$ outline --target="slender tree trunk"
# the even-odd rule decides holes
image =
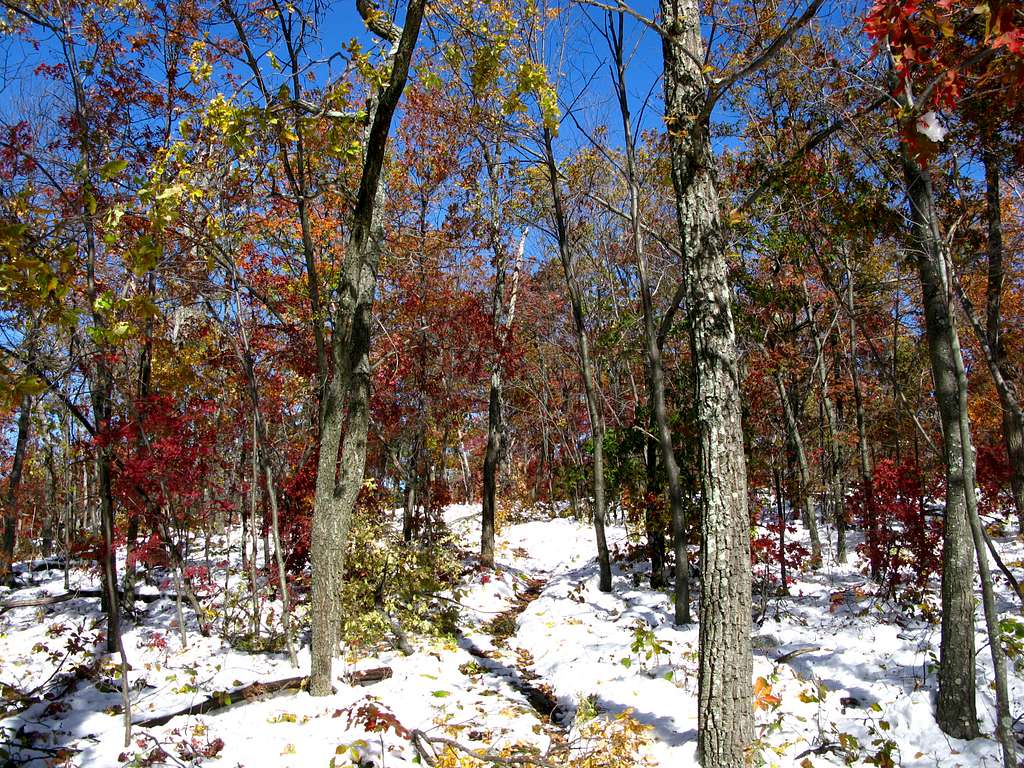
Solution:
[[[751,619],[752,588],[746,475],[737,354],[715,176],[715,162],[710,142],[706,79],[703,72],[704,50],[697,0],[660,0],[663,34],[665,110],[685,274],[688,281],[697,419],[700,433],[701,523],[701,577],[698,706],[698,757],[705,768],[736,768],[745,764],[747,750],[753,739]]]
[[[782,474],[776,462],[773,461],[772,470],[775,492],[776,509],[780,525],[778,558],[780,567],[780,594],[789,594],[786,553],[786,534],[787,522],[783,490]]]
[[[287,580],[284,555],[280,537],[280,527],[276,488],[271,462],[269,437],[266,425],[262,417],[258,385],[255,370],[255,363],[242,317],[240,297],[236,290],[235,301],[239,332],[239,350],[246,376],[253,415],[254,456],[261,468],[270,514],[270,531],[275,553],[279,588],[282,602],[282,625],[287,649],[292,667],[297,669],[298,665],[291,628],[291,603]]]
[[[553,207],[559,254],[566,280],[572,313],[580,367],[591,428],[593,450],[592,477],[594,498],[593,519],[597,544],[599,569],[599,589],[605,593],[612,590],[610,561],[605,532],[605,522],[606,510],[603,453],[604,432],[597,392],[597,384],[590,354],[581,292],[576,275],[568,238],[567,222],[563,207],[557,166],[555,161],[550,131],[544,128],[544,148],[549,181],[552,193]]]
[[[847,559],[845,496],[845,489],[842,479],[843,453],[839,438],[839,421],[836,410],[836,405],[830,394],[826,368],[824,344],[815,321],[806,284],[804,289],[806,317],[810,326],[815,346],[820,397],[825,419],[827,458],[825,462],[826,482],[831,500],[832,514],[836,528],[837,538],[836,559],[838,563],[845,563]]]
[[[41,556],[48,559],[52,554],[54,532],[58,528],[59,514],[57,499],[57,475],[52,446],[48,445],[45,462],[46,471],[45,492],[45,510],[42,534],[42,543]]]
[[[493,568],[497,484],[501,459],[504,452],[503,381],[503,358],[514,315],[515,287],[518,282],[518,271],[525,247],[526,235],[524,230],[520,243],[513,274],[513,295],[507,308],[505,301],[505,292],[507,269],[507,258],[499,241],[497,231],[490,234],[495,278],[492,299],[494,350],[491,366],[487,442],[483,467],[482,525],[481,542],[481,565]],[[485,152],[488,159],[488,170],[493,185],[497,184],[489,154]]]
[[[1020,531],[1024,534],[1024,425],[1019,408],[1012,407],[1016,401],[1012,388],[1015,381],[1014,371],[1009,363],[1001,332],[1001,307],[1005,273],[1003,262],[1003,243],[1001,219],[1001,196],[998,157],[991,144],[995,140],[989,139],[982,151],[986,185],[987,250],[988,262],[986,298],[986,324],[985,333],[993,364],[1002,376],[994,377],[1001,404],[1003,435],[1010,467],[1010,481]]]
[[[686,541],[686,523],[679,467],[676,459],[666,405],[663,360],[650,284],[649,271],[642,235],[639,191],[635,166],[635,150],[626,83],[624,44],[623,13],[617,15],[617,29],[614,15],[608,13],[609,37],[616,65],[615,85],[618,99],[625,144],[626,177],[629,194],[629,216],[633,249],[639,280],[650,404],[665,473],[670,505],[675,561],[674,622],[678,625],[691,623],[689,599],[689,570]],[[656,576],[652,569],[652,586]]]
[[[967,505],[967,485],[973,483],[973,467],[965,465],[964,456],[970,452],[970,446],[962,444],[960,401],[958,389],[952,321],[945,299],[947,287],[942,270],[930,179],[901,146],[907,196],[910,203],[914,254],[921,280],[927,335],[935,395],[941,421],[946,480],[942,580],[942,615],[938,697],[936,719],[944,732],[957,738],[970,739],[979,736],[975,695],[973,562],[974,556]]]
[[[345,558],[352,513],[362,482],[366,456],[371,371],[369,363],[373,304],[379,263],[384,244],[383,220],[385,193],[381,177],[392,119],[406,84],[411,57],[418,37],[426,0],[408,0],[404,28],[398,28],[369,0],[357,0],[357,8],[372,32],[392,43],[388,81],[372,92],[369,105],[363,167],[344,260],[340,271],[331,347],[334,367],[325,391],[311,537],[312,583],[311,607],[312,625],[310,693],[315,696],[330,695],[332,662],[342,635],[344,617],[341,608]]]
[[[645,461],[647,498],[644,504],[644,516],[645,532],[648,544],[648,554],[651,564],[650,586],[657,590],[665,586],[665,558],[666,540],[664,528],[658,509],[650,503],[662,493],[660,480],[657,473],[660,450],[658,439],[654,436],[657,428],[654,416],[652,411],[649,425],[650,431],[646,440]]]
[[[849,256],[844,247],[843,255],[847,285],[846,298],[850,352],[850,372],[854,398],[855,421],[857,430],[859,467],[862,487],[865,498],[866,518],[865,535],[870,549],[878,546],[878,537],[873,486],[872,468],[866,430],[866,420],[859,371],[854,279]],[[871,578],[875,579],[879,578],[877,557],[870,557]]]
[[[813,567],[819,566],[822,560],[821,547],[812,495],[809,491],[810,485],[810,473],[803,442],[796,416],[780,372],[775,374],[775,381],[785,419],[787,431],[796,456],[799,475],[799,500],[804,508],[802,513],[809,530]]]
[[[253,423],[251,458],[251,478],[249,524],[249,529],[252,549],[248,561],[248,573],[250,584],[250,591],[252,615],[252,632],[253,640],[257,641],[260,635],[261,615],[261,602],[259,598],[258,578],[257,573],[258,542],[256,516],[257,502],[260,485],[258,473],[257,444],[258,437],[255,422]],[[243,550],[250,545],[243,532]]]

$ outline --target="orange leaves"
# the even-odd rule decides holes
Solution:
[[[772,693],[772,687],[764,677],[758,677],[754,684],[754,703],[755,709],[760,709],[764,710],[777,708],[781,703],[781,698]]]

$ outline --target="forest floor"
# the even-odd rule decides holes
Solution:
[[[615,563],[612,593],[598,592],[592,529],[574,520],[544,518],[506,527],[499,536],[496,570],[468,569],[455,597],[461,605],[458,636],[439,640],[413,638],[415,654],[381,650],[336,663],[337,694],[317,699],[294,687],[228,704],[229,693],[254,683],[269,684],[308,673],[308,634],[303,637],[296,671],[285,654],[238,651],[218,636],[200,637],[190,609],[188,648],[180,647],[174,602],[148,585],[149,602],[137,602],[138,621],[125,623],[124,643],[131,669],[133,720],[137,723],[215,699],[216,711],[175,716],[164,724],[133,728],[130,747],[125,747],[115,660],[97,653],[102,625],[98,598],[82,598],[0,612],[0,765],[188,765],[397,768],[418,762],[409,733],[448,738],[476,749],[532,745],[563,766],[595,747],[601,731],[585,726],[626,713],[647,727],[641,757],[649,766],[696,766],[697,684],[697,626],[673,627],[670,594],[649,588],[643,564]],[[969,743],[945,737],[933,717],[939,632],[935,585],[913,605],[898,605],[877,595],[856,553],[847,565],[835,566],[826,552],[826,564],[817,571],[796,572],[787,597],[755,595],[754,671],[758,679],[756,725],[759,764],[785,766],[998,766],[991,665],[980,608],[977,615],[978,707],[984,737]],[[0,600],[24,600],[65,593],[63,570],[36,571],[21,563],[22,588],[0,592]],[[447,511],[450,525],[472,548],[479,540],[479,507],[454,506]],[[195,564],[212,565],[215,583],[239,554],[223,542]],[[1024,562],[1024,544],[1013,538],[998,538],[1004,561],[1019,572]],[[353,672],[389,666],[392,676],[368,687],[347,684]],[[1015,717],[1024,711],[1024,678],[1013,662],[1011,658],[1011,705]],[[95,573],[71,569],[71,589],[98,588]],[[1002,616],[1019,615],[1011,593],[998,575]],[[626,530],[612,525],[608,534],[612,549],[627,549]],[[217,588],[208,599],[219,605],[229,591]]]

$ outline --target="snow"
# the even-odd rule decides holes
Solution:
[[[938,143],[944,139],[948,131],[934,111],[929,111],[917,118],[916,127],[917,131],[933,142]]]
[[[687,766],[696,764],[697,625],[673,627],[670,593],[648,588],[642,564],[615,562],[611,594],[599,592],[593,530],[582,522],[543,516],[503,529],[498,538],[494,572],[469,569],[454,598],[462,604],[459,637],[439,640],[416,638],[412,657],[386,650],[336,661],[337,694],[319,699],[295,691],[235,705],[216,713],[175,717],[163,726],[134,729],[131,747],[124,747],[116,666],[102,654],[99,681],[69,681],[60,699],[38,703],[0,722],[13,764],[47,765],[66,746],[66,766],[116,766],[137,755],[144,760],[158,744],[169,753],[169,765],[280,766],[346,766],[354,755],[378,768],[414,765],[410,742],[392,730],[370,733],[352,712],[369,701],[406,727],[484,747],[531,743],[544,752],[553,740],[578,735],[574,714],[585,699],[603,716],[631,710],[634,718],[650,726],[649,756],[655,766]],[[969,743],[946,737],[933,717],[939,626],[875,595],[862,561],[853,552],[846,566],[827,562],[818,572],[796,572],[787,597],[769,597],[754,630],[754,676],[763,678],[779,701],[755,710],[759,757],[764,765],[860,766],[888,748],[896,764],[909,768],[1000,765],[999,751],[994,738],[992,674],[981,612],[976,616],[978,707],[984,736]],[[278,680],[309,672],[308,635],[300,637],[299,670],[291,669],[286,654],[237,651],[218,636],[202,638],[190,619],[189,647],[181,649],[173,600],[137,604],[140,623],[125,622],[134,718],[153,717],[250,682]],[[63,673],[96,659],[102,626],[97,599],[77,599],[45,607],[14,609],[0,615],[0,682],[25,693],[48,685],[58,663]],[[534,579],[544,584],[517,617],[515,634],[502,643],[488,633],[488,622],[517,605]],[[445,520],[471,549],[479,542],[479,506],[450,506]],[[0,596],[19,599],[64,593],[62,570],[31,574],[37,583]],[[553,724],[545,722],[524,694],[528,670],[558,701]],[[393,677],[366,688],[344,683],[350,671],[391,666]],[[1024,562],[1024,544],[1010,537],[996,539],[1006,563]],[[1024,708],[1024,682],[1011,661],[1010,699],[1015,713]],[[213,561],[237,561],[237,541],[218,541]],[[97,574],[73,568],[71,588],[96,588]],[[608,527],[609,547],[625,548],[628,533],[619,525]],[[1016,608],[1002,580],[998,584],[1002,615],[1014,615]],[[224,743],[216,759],[199,754],[218,738]],[[34,750],[21,744],[26,733],[35,733]],[[243,577],[236,572],[227,581],[233,589]],[[925,602],[937,607],[934,585]],[[225,574],[215,567],[214,578],[221,584]],[[280,614],[280,605],[268,602],[266,608]]]

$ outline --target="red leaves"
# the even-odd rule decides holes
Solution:
[[[881,459],[876,465],[870,487],[859,486],[849,503],[849,511],[865,531],[865,542],[858,548],[868,559],[872,566],[872,572],[882,579],[891,592],[908,580],[920,588],[926,585],[929,578],[938,573],[941,563],[941,516],[928,516],[924,494],[925,483],[918,467],[911,462],[897,463],[889,459]],[[929,483],[928,487],[939,487],[940,483]]]
[[[358,707],[354,704],[347,708],[335,712],[333,717],[339,717],[343,714],[347,715],[348,727],[358,726],[372,733],[384,733],[391,729],[399,737],[407,739],[411,737],[411,732],[397,718],[393,713],[377,704],[368,697]]]
[[[32,132],[27,121],[21,121],[5,128],[0,139],[0,180],[11,181],[17,176],[29,173],[35,168],[35,164],[28,152],[33,140]]]
[[[927,91],[927,103],[913,105],[918,113],[937,107],[952,109],[957,106],[968,82],[975,91],[983,86],[1001,88],[988,94],[987,103],[998,111],[1002,105],[1014,110],[1019,106],[1021,88],[1024,83],[1024,32],[1020,2],[978,2],[974,0],[939,0],[927,3],[920,0],[905,3],[877,0],[865,17],[864,30],[875,42],[875,51],[885,42],[895,62],[897,78],[894,94],[901,98],[910,85],[915,91]]]
[[[189,515],[201,517],[211,510],[204,500],[203,489],[209,484],[207,479],[216,462],[216,426],[213,422],[214,404],[207,400],[189,399],[179,405],[172,397],[156,395],[136,402],[134,418],[114,425],[100,434],[98,442],[108,442],[116,447],[119,456],[114,489],[116,495],[128,504],[129,509],[147,508],[171,515],[179,522]]]
[[[992,40],[991,45],[993,49],[1005,48],[1010,53],[1017,56],[1024,56],[1024,29],[1017,28],[1000,35]]]

